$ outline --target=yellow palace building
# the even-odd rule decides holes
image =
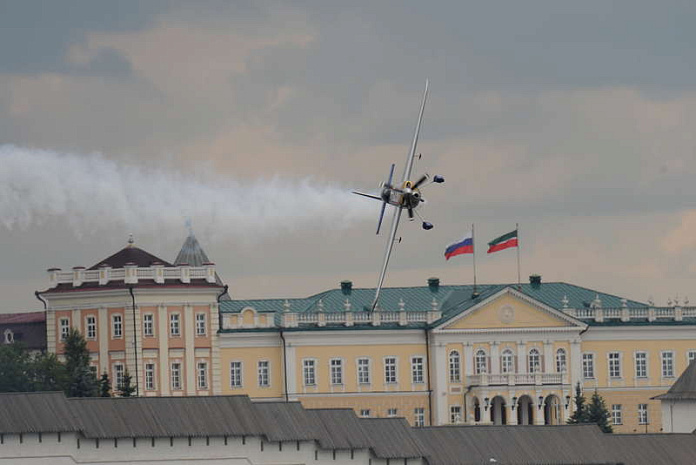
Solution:
[[[661,308],[567,283],[545,282],[537,275],[524,284],[444,285],[432,277],[421,287],[384,288],[377,311],[368,311],[375,289],[355,289],[350,281],[340,282],[340,287],[305,298],[232,300],[193,234],[171,264],[132,245],[87,269],[77,267],[67,273],[52,268],[50,288],[37,294],[46,303],[48,350],[61,353],[60,337],[70,325],[86,333],[96,372],[109,372],[116,385],[126,370],[134,375],[141,396],[244,394],[259,400],[298,400],[306,407],[348,407],[365,417],[405,417],[412,425],[469,424],[562,424],[570,417],[575,384],[580,382],[587,398],[596,390],[605,400],[616,432],[657,432],[661,430],[660,404],[651,397],[665,393],[696,355],[696,308],[678,304]]]

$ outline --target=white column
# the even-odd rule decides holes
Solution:
[[[431,369],[432,391],[434,406],[433,419],[434,425],[446,424],[449,420],[448,415],[447,383],[448,379],[447,360],[446,345],[440,342],[436,343],[431,342],[432,370]]]
[[[544,404],[542,400],[541,409],[539,406],[539,396],[541,396],[541,391],[536,391],[533,399],[535,415],[534,418],[534,425],[544,425]]]
[[[158,324],[157,335],[159,343],[159,378],[158,382],[160,390],[160,394],[163,396],[170,396],[169,357],[168,338],[169,338],[167,308],[163,305],[158,305]]]
[[[195,344],[194,346],[195,336],[194,318],[193,307],[190,305],[184,305],[184,318],[183,333],[185,344],[185,362],[186,390],[187,395],[196,395],[196,374],[195,351]]]
[[[550,340],[546,340],[543,347],[544,355],[544,367],[543,369],[544,373],[554,373],[554,359],[553,348],[552,344]]]
[[[527,373],[527,356],[526,343],[522,341],[517,342],[517,372],[522,374]]]
[[[222,392],[222,384],[220,358],[219,335],[218,337],[219,323],[219,308],[217,303],[210,304],[210,309],[209,316],[210,320],[209,325],[209,329],[211,337],[211,361],[210,374],[212,378],[212,395],[220,395]]]
[[[490,356],[491,370],[491,374],[500,374],[500,363],[499,350],[500,346],[498,341],[491,341],[491,352]]]
[[[571,390],[574,394],[574,387],[576,383],[582,380],[582,357],[581,342],[579,338],[577,338],[571,341],[570,351],[569,372]]]
[[[71,326],[75,329],[79,331],[83,336],[87,336],[86,335],[82,327],[81,317],[81,313],[80,310],[74,309],[73,309],[71,313]]]
[[[471,342],[464,342],[464,353],[462,361],[464,372],[465,377],[472,376],[474,371],[474,365],[473,346]]]
[[[99,360],[99,376],[105,372],[110,373],[108,366],[109,362],[108,346],[110,334],[110,323],[108,317],[108,310],[104,307],[98,308],[98,322]],[[113,383],[113,379],[109,381]]]
[[[286,359],[287,373],[286,375],[289,400],[297,400],[294,396],[297,392],[297,373],[296,366],[297,368],[296,352],[293,343],[286,342],[285,355]]]

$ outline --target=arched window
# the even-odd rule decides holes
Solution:
[[[537,349],[534,348],[529,351],[528,360],[528,369],[529,373],[533,373],[540,372],[541,365],[540,354]]]
[[[563,372],[567,371],[567,364],[566,353],[565,349],[561,348],[559,348],[556,353],[556,371],[560,373]]]
[[[10,344],[14,343],[14,334],[11,329],[10,330],[9,328],[4,331],[4,343],[6,344]]]
[[[461,367],[460,356],[459,352],[455,350],[455,351],[450,352],[449,357],[449,378],[450,382],[461,382]]]
[[[504,349],[501,355],[501,373],[514,373],[514,356],[513,352],[509,349]]]
[[[475,355],[475,374],[482,374],[487,373],[487,355],[484,349],[479,349]]]

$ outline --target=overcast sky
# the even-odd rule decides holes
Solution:
[[[486,256],[484,243],[520,224],[522,274],[540,273],[545,281],[564,281],[644,301],[652,296],[659,305],[678,295],[696,297],[696,135],[696,3],[692,1],[552,1],[428,2],[102,1],[0,1],[0,312],[40,309],[32,291],[48,287],[47,267],[90,266],[123,247],[132,232],[138,246],[171,262],[187,235],[183,220],[190,216],[199,239],[235,298],[307,296],[336,286],[344,278],[363,288],[375,286],[386,238],[374,236],[379,203],[345,194],[352,188],[375,191],[393,162],[400,174],[409,148],[425,78],[432,83],[418,150],[424,155],[413,171],[446,175],[446,184],[426,187],[423,213],[436,227],[427,233],[416,223],[403,222],[386,285],[422,285],[433,275],[446,284],[471,283],[471,256],[443,260],[443,249],[476,223],[479,282],[514,282],[517,277],[514,250]]]

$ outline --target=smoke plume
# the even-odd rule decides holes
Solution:
[[[180,235],[185,218],[190,218],[196,228],[215,231],[214,236],[222,235],[245,238],[282,234],[289,231],[316,228],[333,229],[344,228],[356,221],[372,217],[375,213],[375,206],[350,194],[347,189],[326,184],[318,184],[309,179],[295,180],[276,177],[265,180],[241,180],[214,174],[198,180],[179,171],[148,168],[143,166],[118,163],[98,154],[88,156],[22,148],[11,145],[0,145],[0,224],[8,229],[25,229],[53,219],[65,220],[78,235],[85,236],[111,228],[137,233],[161,233],[168,230]]]

